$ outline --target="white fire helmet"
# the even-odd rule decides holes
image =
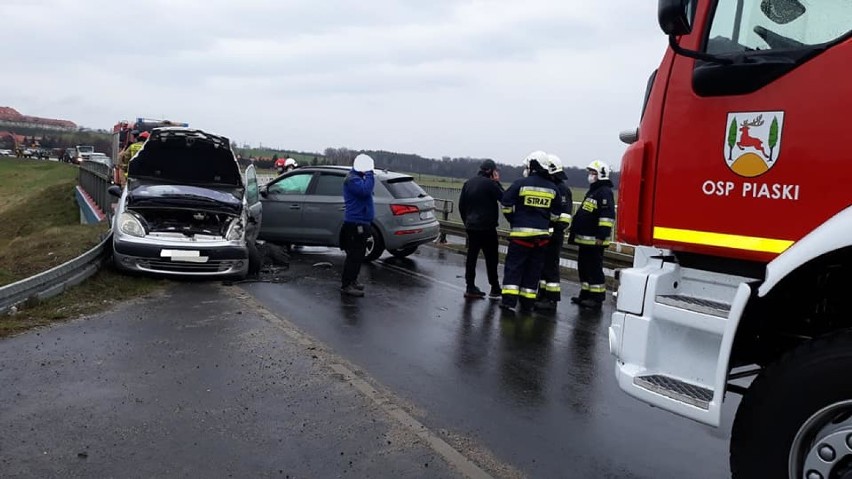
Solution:
[[[546,170],[547,170],[547,164],[549,164],[548,154],[546,152],[539,150],[533,152],[526,156],[524,160],[524,169],[523,176],[526,177],[530,173],[532,164],[534,162],[538,164],[538,166]]]
[[[602,161],[598,160],[594,160],[587,166],[587,170],[594,171],[597,175],[597,180],[610,180],[610,169],[609,165]]]
[[[563,164],[560,158],[556,155],[552,154],[548,154],[549,165],[547,166],[548,172],[550,175],[554,176],[564,172]]]
[[[298,167],[298,165],[295,159],[291,158],[287,158],[285,161],[283,166],[285,170],[288,170],[293,169]]]

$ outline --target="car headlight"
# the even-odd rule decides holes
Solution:
[[[135,215],[125,212],[120,215],[118,223],[118,228],[120,232],[131,236],[140,237],[144,237],[146,233],[144,227],[139,219]]]
[[[225,238],[229,241],[233,241],[240,240],[244,237],[244,232],[243,220],[240,218],[232,221],[228,229]]]

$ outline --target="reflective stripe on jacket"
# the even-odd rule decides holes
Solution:
[[[515,181],[504,194],[502,200],[503,212],[511,226],[509,237],[524,238],[546,237],[550,236],[550,223],[553,216],[560,217],[562,197],[552,181],[539,175],[532,175]]]

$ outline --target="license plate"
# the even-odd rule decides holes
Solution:
[[[200,251],[196,250],[172,250],[162,249],[160,255],[161,257],[168,258],[172,261],[199,263],[204,263],[208,261],[208,257],[200,255]]]
[[[423,220],[433,219],[434,217],[434,215],[432,211],[428,211],[426,212],[421,212],[420,215],[420,219]]]

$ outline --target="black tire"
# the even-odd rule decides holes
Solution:
[[[410,247],[392,250],[387,250],[395,257],[400,258],[404,258],[411,255],[418,249],[415,245],[414,247]]]
[[[379,258],[384,251],[384,242],[380,232],[375,226],[371,226],[371,234],[367,241],[367,248],[364,260],[366,262],[371,262]]]
[[[730,446],[730,464],[733,479],[758,478],[788,478],[790,453],[800,429],[814,415],[828,406],[852,400],[852,381],[848,381],[848,374],[852,367],[852,332],[844,331],[822,338],[810,341],[786,354],[775,363],[767,367],[755,380],[742,400],[734,421]],[[805,445],[801,450],[807,451],[809,446]],[[803,477],[803,472],[799,471],[797,477]]]
[[[248,257],[249,266],[248,271],[248,277],[258,277],[260,272],[263,265],[263,258],[255,242],[253,241],[247,241]]]

